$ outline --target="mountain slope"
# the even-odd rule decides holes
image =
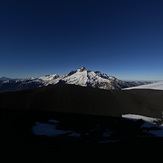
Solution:
[[[44,86],[53,85],[58,83],[63,84],[70,84],[82,86],[86,87],[90,87],[103,89],[110,90],[119,90],[125,88],[139,85],[148,83],[146,82],[129,82],[120,80],[112,76],[102,73],[98,71],[94,71],[88,70],[84,67],[82,67],[65,75],[60,76],[56,74],[48,75],[36,78],[33,77],[31,78],[19,80],[9,80],[1,82],[0,83],[0,92],[11,91],[20,90],[24,89],[35,88]]]
[[[163,95],[163,91],[153,90],[128,90],[124,91],[118,90],[108,90],[96,89],[78,86],[70,85],[56,84],[56,85],[26,90],[14,92],[8,92],[0,94],[0,108],[7,108],[24,110],[47,111],[53,112],[89,114],[93,115],[116,116],[120,116],[123,114],[133,114],[142,115],[155,118],[162,118],[162,111],[163,101],[162,99]]]
[[[117,143],[122,145],[122,149],[128,144],[130,144],[130,149],[134,146],[147,146],[155,144],[155,149],[162,146],[163,128],[162,108],[163,104],[163,91],[157,90],[108,90],[90,88],[73,85],[61,84],[57,84],[49,86],[20,91],[0,93],[0,118],[1,136],[0,143],[9,149],[13,146],[21,145],[21,149],[27,149],[27,146],[32,145],[30,149],[34,149],[33,153],[38,150],[43,149],[54,149],[58,150],[61,146],[65,151],[65,143],[71,148],[73,143],[76,147],[74,150],[78,149],[76,145],[81,144],[83,149],[83,144],[108,143],[110,150],[116,142],[116,152],[117,150]]]

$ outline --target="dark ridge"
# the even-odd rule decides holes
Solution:
[[[56,84],[56,85],[14,92],[6,92],[0,94],[0,127],[1,131],[0,140],[2,154],[12,155],[15,151],[17,157],[22,151],[26,156],[23,158],[29,158],[38,154],[38,159],[50,152],[52,157],[61,155],[61,159],[66,154],[70,155],[83,154],[88,154],[88,156],[93,157],[102,153],[104,157],[113,154],[117,156],[121,156],[122,151],[131,152],[131,149],[139,149],[136,154],[141,153],[140,150],[145,151],[154,149],[154,152],[163,145],[163,139],[155,137],[142,131],[140,126],[144,123],[143,120],[133,121],[121,118],[121,115],[131,113],[145,115],[151,117],[155,117],[162,118],[163,95],[163,91],[153,90],[140,90],[110,91],[92,88],[80,87],[82,86]],[[74,131],[81,134],[79,138],[73,138],[69,137],[65,134],[57,137],[37,136],[33,134],[32,129],[36,124],[36,122],[47,123],[51,119],[60,121],[57,127],[61,130]],[[107,130],[111,131],[111,136],[104,138],[103,135]],[[109,142],[99,143],[100,141],[109,139]]]
[[[9,82],[5,83],[1,83],[0,81],[0,93],[4,92],[15,91],[23,90],[28,89],[37,88],[42,86],[44,85],[38,82],[35,82],[35,81],[31,83],[30,82],[29,84],[27,79],[26,81],[27,83],[22,83],[19,79],[17,82],[14,80],[9,80]]]
[[[53,85],[45,87],[14,92],[8,92],[0,94],[0,108],[9,108],[25,110],[30,110],[45,111],[67,113],[76,113],[92,115],[115,116],[120,116],[123,114],[138,114],[147,116],[151,117],[162,118],[163,102],[162,98],[163,96],[163,91],[155,90],[127,90],[123,91],[119,90],[104,90],[100,89],[83,87],[74,85],[68,85],[56,84],[58,85]]]

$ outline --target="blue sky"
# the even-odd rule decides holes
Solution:
[[[54,73],[61,74],[65,74],[74,69],[84,66],[92,70],[98,70],[121,79],[142,80],[163,80],[163,0],[77,0],[61,0],[59,1],[51,0],[37,1],[35,0],[29,1],[6,0],[0,3],[0,76],[5,76],[15,78],[21,78],[33,76],[40,76]]]

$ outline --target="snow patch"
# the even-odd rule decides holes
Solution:
[[[155,124],[155,122],[157,122],[161,120],[158,118],[153,118],[140,115],[132,114],[125,114],[121,116],[124,118],[125,118],[137,120],[141,119],[147,122],[149,122]]]
[[[133,120],[138,120],[142,119],[144,122],[144,123],[140,128],[145,132],[154,136],[159,137],[163,137],[163,124],[159,125],[156,125],[157,122],[162,120],[158,118],[153,118],[140,115],[130,114],[126,114],[121,116],[124,118],[125,118]]]
[[[32,127],[32,130],[33,134],[41,136],[56,137],[66,134],[69,136],[74,137],[78,137],[81,136],[77,133],[72,131],[61,130],[57,129],[57,125],[55,124],[52,125],[47,123],[36,122],[36,125]],[[58,121],[53,120],[53,121],[50,120],[50,122],[55,122],[55,123],[57,122],[58,124]]]

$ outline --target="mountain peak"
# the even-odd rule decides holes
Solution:
[[[84,67],[82,67],[76,70],[79,72],[87,71],[88,70]]]

